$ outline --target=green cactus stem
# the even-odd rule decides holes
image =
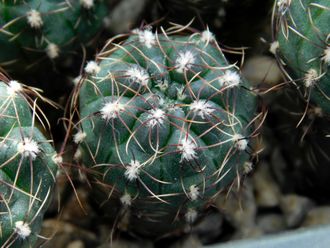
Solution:
[[[107,13],[107,8],[103,0],[23,0],[2,0],[0,3],[0,65],[10,71],[21,72],[32,68],[36,68],[45,61],[50,61],[64,64],[65,58],[73,53],[82,46],[87,45],[98,32],[102,29],[103,23],[103,19]]]
[[[27,87],[16,81],[7,79],[4,75],[0,74],[0,243],[2,248],[13,247],[32,247],[38,237],[43,217],[51,198],[57,168],[57,164],[61,162],[61,157],[57,155],[49,141],[36,126],[37,120],[42,118],[38,113],[36,102],[31,97],[37,93],[34,89]]]
[[[278,0],[275,2],[274,25],[274,35],[275,39],[271,50],[278,55],[283,66],[284,71],[288,78],[294,82],[300,90],[308,103],[310,100],[322,108],[323,112],[330,113],[330,42],[330,1],[326,0]]]
[[[110,210],[114,215],[128,220],[128,230],[145,236],[159,237],[174,232],[192,224],[199,219],[215,197],[239,179],[250,167],[249,159],[251,151],[250,140],[256,133],[254,126],[256,119],[256,97],[249,84],[240,74],[239,69],[235,64],[229,64],[225,58],[213,35],[209,30],[185,36],[181,31],[189,32],[180,26],[174,26],[166,32],[153,33],[149,28],[134,30],[121,44],[110,41],[97,58],[86,65],[85,72],[76,88],[76,102],[79,106],[80,120],[73,140],[79,145],[75,158],[88,168],[90,180],[99,191],[96,196],[103,205],[109,203]],[[73,109],[78,109],[74,104]]]

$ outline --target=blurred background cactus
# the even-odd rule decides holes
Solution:
[[[79,146],[76,156],[86,168],[91,183],[99,190],[97,198],[101,207],[108,204],[110,211],[105,214],[118,220],[128,219],[127,229],[141,235],[155,237],[172,233],[192,224],[204,214],[205,210],[220,193],[227,190],[232,184],[239,183],[241,176],[251,170],[250,156],[253,152],[250,145],[251,139],[257,135],[255,124],[258,116],[256,112],[256,97],[249,84],[241,75],[238,66],[227,62],[212,33],[208,30],[188,35],[182,26],[174,26],[165,32],[154,33],[148,27],[134,30],[127,40],[117,43],[110,41],[94,61],[89,61],[85,68],[85,73],[75,91],[75,96],[80,102],[72,108],[79,113],[80,120],[77,124],[74,139]]]
[[[0,2],[0,23],[1,27],[0,38],[0,44],[1,48],[0,57],[0,66],[6,68],[9,72],[24,73],[29,70],[38,70],[43,63],[48,62],[58,63],[63,65],[68,58],[78,49],[88,44],[102,28],[103,24],[103,19],[107,12],[107,8],[103,0],[92,1],[86,0],[65,1],[61,0],[52,1],[46,0],[42,1],[32,0],[25,1],[17,0],[5,0]]]
[[[79,73],[81,62],[89,55],[88,48],[91,47],[94,54],[95,45],[95,41],[103,29],[104,23],[104,19],[108,11],[108,7],[106,1],[100,0],[45,0],[41,1],[37,0],[4,0],[0,2],[0,66],[5,69],[8,73],[12,73],[16,79],[27,82],[29,85],[42,89],[47,97],[57,101],[59,97],[69,93],[72,88],[69,78]]]
[[[0,241],[1,247],[32,247],[38,238],[38,234],[41,228],[43,216],[52,197],[52,191],[55,183],[55,179],[57,168],[57,164],[61,162],[61,157],[57,155],[52,146],[51,141],[44,136],[38,126],[43,127],[47,127],[47,122],[40,122],[44,117],[39,111],[37,103],[40,96],[36,90],[28,87],[14,80],[10,80],[2,74],[0,74]]]
[[[321,0],[314,1],[308,0],[299,1],[280,0],[275,1],[272,22],[274,39],[270,49],[274,53],[285,76],[289,85],[282,92],[278,92],[269,107],[270,113],[269,124],[275,132],[274,140],[276,140],[288,163],[286,168],[273,167],[274,172],[284,191],[299,192],[299,194],[306,195],[320,202],[327,202],[330,188],[327,183],[330,172],[329,144],[330,140],[328,136],[330,132],[329,123],[330,102],[329,98],[330,90],[329,85],[330,79],[329,64],[330,2]]]
[[[273,49],[279,56],[280,61],[283,65],[286,76],[295,83],[300,90],[307,103],[312,101],[320,106],[324,112],[330,113],[330,89],[329,85],[330,77],[330,72],[329,68],[330,62],[330,24],[330,2],[327,0],[304,0],[300,1],[282,0],[278,0],[275,5],[274,22],[273,20],[274,30],[274,36]]]

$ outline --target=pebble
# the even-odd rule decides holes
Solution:
[[[279,187],[274,180],[271,175],[269,171],[270,169],[267,163],[261,163],[261,164],[257,166],[257,169],[254,174],[252,178],[255,191],[256,202],[258,207],[269,208],[278,206],[280,202],[280,197],[281,195]]]
[[[138,240],[130,241],[122,239],[114,241],[110,244],[111,243],[105,243],[97,247],[98,248],[152,248],[154,247],[151,241],[136,241]]]
[[[296,227],[301,224],[309,210],[313,207],[314,204],[309,198],[293,194],[289,194],[289,195],[282,196],[280,202],[280,207],[284,215],[287,226],[290,228]]]
[[[189,235],[188,237],[181,240],[170,246],[168,247],[171,248],[198,248],[202,247],[202,243],[200,241],[197,236],[193,235]]]
[[[221,235],[222,231],[223,219],[223,215],[218,212],[214,212],[209,214],[197,224],[196,225],[192,227],[192,230],[188,230],[193,234],[194,234],[199,237],[200,241],[203,243],[207,243],[211,242]]]
[[[302,224],[303,227],[308,227],[313,226],[330,224],[330,207],[328,206],[322,206],[320,207],[316,207],[309,211],[303,223]]]
[[[266,215],[262,215],[258,216],[256,221],[257,225],[263,232],[263,233],[267,234],[280,232],[286,229],[286,223],[284,218],[283,215],[279,214],[264,214]]]
[[[48,219],[43,222],[41,234],[42,237],[51,237],[51,239],[41,246],[44,248],[63,247],[67,247],[70,245],[72,246],[68,248],[81,248],[77,245],[85,244],[81,247],[96,247],[99,242],[97,236],[93,233],[87,230],[81,228],[70,223],[69,223],[55,219]],[[41,244],[37,244],[36,248]]]
[[[105,25],[111,32],[116,34],[125,33],[129,32],[133,27],[139,19],[142,13],[145,9],[147,7],[147,3],[151,1],[147,0],[122,0],[119,4],[114,7],[113,11],[111,11],[109,15],[105,20]]]
[[[66,248],[85,248],[85,247],[84,243],[80,240],[76,240],[72,242],[67,245]]]
[[[235,228],[238,229],[254,226],[257,209],[253,192],[253,187],[250,179],[246,177],[246,179],[238,192],[233,190],[228,194],[220,195],[216,201],[216,205],[221,212],[222,212],[224,216]]]
[[[231,240],[236,240],[247,239],[258,238],[264,235],[264,233],[260,227],[256,226],[251,226],[249,227],[241,228],[239,231],[235,232],[233,236],[232,235]]]
[[[252,84],[253,85],[257,85],[261,83],[264,83],[270,85],[274,85],[280,83],[282,80],[282,75],[280,69],[277,64],[276,60],[274,58],[267,56],[262,56],[258,55],[250,58],[246,62],[242,69],[242,73]]]

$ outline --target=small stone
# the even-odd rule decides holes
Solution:
[[[242,74],[254,85],[259,85],[257,84],[264,83],[270,85],[274,85],[280,83],[282,80],[282,76],[280,68],[279,68],[275,59],[267,56],[256,56],[247,60],[242,70]]]
[[[291,195],[286,195],[281,197],[280,204],[281,210],[282,210],[288,227],[293,228],[291,227],[296,227],[301,224],[309,210],[313,207],[314,203],[309,199],[306,197],[290,194]]]
[[[108,242],[101,245],[96,248],[152,248],[154,247],[151,241],[143,240],[137,240],[131,241],[123,239],[119,239],[112,242],[112,244],[111,244]]]
[[[239,191],[232,191],[228,194],[220,194],[216,201],[216,205],[220,211],[224,214],[224,216],[230,223],[232,225],[238,230],[251,227],[255,225],[255,221],[257,209],[253,192],[252,182],[248,177]]]
[[[202,243],[199,241],[198,237],[193,235],[189,235],[187,238],[181,239],[177,242],[169,247],[172,248],[198,248],[202,247]]]
[[[257,226],[266,234],[271,233],[276,233],[282,231],[286,229],[286,224],[285,220],[283,216],[279,214],[266,214],[268,215],[264,215],[258,216],[256,222],[257,222]]]
[[[140,18],[142,13],[148,5],[149,0],[122,0],[116,5],[105,20],[105,25],[111,32],[116,34],[123,33],[130,31],[134,25]]]
[[[233,240],[247,239],[258,238],[262,236],[264,234],[260,227],[256,226],[252,226],[247,228],[246,227],[241,229],[234,234],[231,238]]]
[[[258,206],[261,207],[275,207],[279,205],[280,199],[281,193],[280,195],[280,190],[278,186],[273,179],[269,171],[270,170],[268,164],[263,163],[259,165],[253,176],[253,182],[255,189],[256,201]]]
[[[67,245],[66,248],[85,248],[85,247],[84,243],[80,240],[76,240],[72,242]]]
[[[328,206],[324,206],[320,207],[317,207],[309,211],[303,223],[302,224],[303,227],[315,226],[320,225],[326,225],[330,224],[330,207]]]
[[[219,211],[215,211],[211,213],[209,213],[199,222],[195,225],[193,226],[189,226],[186,231],[195,235],[198,235],[199,238],[202,243],[209,243],[211,242],[221,235],[222,231],[223,219],[223,215],[218,212]]]
[[[58,219],[47,219],[43,222],[41,234],[44,237],[51,237],[51,239],[45,243],[44,240],[40,240],[35,247],[41,247],[46,248],[61,247],[72,248],[95,247],[99,244],[99,240],[97,236],[93,233],[87,230],[83,229],[79,227],[63,221],[59,221]],[[80,243],[86,244],[83,246],[78,246],[82,244]],[[76,240],[78,242],[72,242]]]

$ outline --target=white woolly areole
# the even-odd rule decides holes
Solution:
[[[304,82],[305,87],[308,88],[312,86],[317,82],[318,78],[318,72],[314,69],[309,69],[305,75]]]
[[[252,162],[247,161],[247,163],[246,161],[243,165],[243,170],[245,174],[251,173],[250,172],[253,170],[253,166]]]
[[[31,28],[39,29],[43,24],[43,19],[42,21],[41,13],[36,10],[33,9],[27,12],[27,21]]]
[[[86,9],[91,9],[94,5],[94,0],[80,0],[80,4]]]
[[[209,43],[214,41],[215,39],[215,35],[207,29],[208,30],[204,30],[201,34],[201,41],[205,43]]]
[[[277,41],[275,41],[270,44],[269,52],[275,55],[276,55],[276,52],[279,47],[279,42]]]
[[[219,78],[219,82],[220,84],[229,88],[237,86],[240,84],[240,75],[236,72],[230,70],[226,70],[224,74]]]
[[[86,73],[90,74],[95,75],[99,73],[101,69],[99,65],[94,61],[89,61],[85,67],[85,69],[84,67]]]
[[[127,207],[131,206],[132,204],[132,198],[129,194],[125,193],[124,196],[123,194],[121,198],[120,196],[120,200],[121,204],[122,204]]]
[[[55,164],[59,164],[63,163],[63,157],[62,156],[58,154],[54,154],[52,157],[52,159]]]
[[[155,86],[155,87],[159,88],[161,92],[165,92],[168,88],[169,86],[169,82],[166,80],[159,80]]]
[[[17,151],[25,157],[31,157],[32,160],[36,159],[37,156],[40,151],[40,149],[37,142],[29,138],[24,138],[22,142],[18,143],[17,147]]]
[[[186,93],[185,92],[185,88],[183,85],[179,87],[176,87],[177,91],[177,99],[181,101],[185,100],[187,97]]]
[[[130,206],[132,202],[132,200],[131,196],[127,193],[126,193],[120,197],[120,202],[125,206]]]
[[[196,220],[198,216],[198,214],[196,210],[191,208],[189,208],[185,214],[185,218],[186,222],[190,223],[190,224],[196,221]]]
[[[26,223],[22,221],[17,221],[16,223],[15,221],[15,226],[14,230],[18,235],[21,239],[24,239],[30,236],[32,231],[31,230],[31,229],[28,224],[29,223]]]
[[[138,176],[140,171],[141,163],[135,160],[131,160],[131,161],[127,167],[126,166],[126,170],[124,174],[126,178],[130,181],[132,181],[136,179]]]
[[[18,92],[22,91],[23,87],[22,86],[18,81],[12,80],[10,80],[7,89],[7,94],[12,97],[16,95]]]
[[[103,108],[100,110],[101,114],[101,117],[106,120],[108,120],[112,119],[117,118],[120,112],[123,111],[124,111],[124,105],[119,103],[118,101],[113,101],[105,104]]]
[[[147,124],[149,126],[153,127],[157,125],[159,126],[163,124],[165,115],[165,112],[161,109],[152,109],[148,115],[147,117],[149,120]]]
[[[74,135],[73,139],[74,143],[78,144],[80,143],[86,138],[87,134],[81,130],[80,130]]]
[[[246,140],[241,134],[234,134],[233,137],[232,137],[235,142],[235,146],[238,150],[242,151],[246,149],[248,144],[247,138]]]
[[[330,46],[328,46],[324,51],[324,53],[322,59],[326,64],[330,65]]]
[[[186,160],[188,161],[193,159],[197,157],[196,152],[197,146],[191,139],[183,138],[180,143],[178,147],[179,151],[182,153],[181,160],[181,161]]]
[[[211,107],[213,106],[205,100],[197,100],[190,104],[190,110],[194,112],[194,113],[198,115],[203,119],[211,115],[210,114],[215,110]]]
[[[198,200],[196,199],[198,198],[200,194],[199,189],[196,185],[191,185],[189,189],[188,195],[191,200],[192,201]]]
[[[176,71],[180,73],[182,73],[187,70],[191,68],[193,63],[195,62],[195,58],[194,54],[191,51],[187,50],[189,51],[179,52],[179,53],[175,63]]]
[[[46,53],[47,55],[50,59],[54,59],[58,57],[60,52],[60,48],[55,44],[53,43],[49,43],[46,49]]]
[[[156,37],[154,33],[150,30],[147,29],[143,30],[142,30],[137,29],[132,32],[136,34],[139,36],[139,42],[143,44],[148,48],[152,48],[152,46],[156,44]]]
[[[129,69],[129,70],[126,71],[126,77],[127,75],[132,82],[136,82],[144,86],[147,86],[149,81],[149,76],[147,72],[143,69],[136,66],[134,66]]]

